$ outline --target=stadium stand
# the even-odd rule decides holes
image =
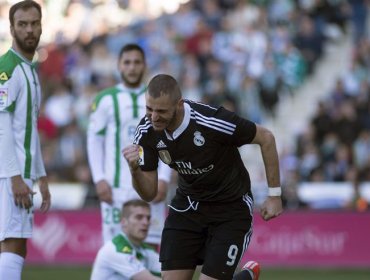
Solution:
[[[41,111],[40,126],[45,163],[51,180],[56,183],[67,182],[84,184],[87,189],[87,205],[96,203],[86,158],[85,132],[91,101],[99,90],[116,83],[118,76],[116,69],[116,56],[121,46],[129,41],[139,43],[148,54],[149,78],[158,73],[169,73],[178,79],[182,85],[185,97],[217,105],[229,106],[246,118],[266,124],[277,134],[281,156],[283,185],[288,207],[309,207],[308,203],[297,195],[302,193],[298,189],[302,182],[351,182],[351,187],[370,180],[370,120],[369,63],[370,43],[367,21],[368,16],[365,1],[292,1],[193,0],[189,1],[173,1],[172,7],[150,6],[148,1],[51,1],[44,3],[49,29],[45,31],[43,47],[38,52],[39,72],[43,83],[44,103]],[[241,150],[256,186],[263,181],[259,166],[250,162],[249,158],[253,158],[254,150]],[[1,15],[7,12],[7,1],[0,1]],[[7,41],[2,38],[1,46]],[[57,24],[57,17],[62,24]]]

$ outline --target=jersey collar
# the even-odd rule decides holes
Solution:
[[[31,66],[33,66],[33,62],[29,60],[22,55],[14,49],[12,48],[10,48],[10,52],[11,51],[20,58],[26,63],[30,65]]]
[[[165,130],[166,135],[168,140],[174,140],[178,138],[185,130],[188,126],[190,122],[190,115],[191,109],[189,104],[185,103],[184,104],[184,116],[183,120],[181,124],[172,134],[172,136]]]
[[[146,85],[143,84],[136,88],[130,88],[126,87],[123,83],[119,83],[117,86],[117,88],[118,88],[122,91],[133,93],[137,95],[140,95],[145,92],[147,88]]]

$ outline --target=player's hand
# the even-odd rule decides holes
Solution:
[[[122,153],[124,157],[128,163],[131,170],[132,171],[136,171],[139,166],[139,161],[140,157],[139,153],[140,147],[141,146],[133,144],[126,147],[122,150]]]
[[[262,205],[260,211],[262,218],[266,221],[267,221],[278,216],[283,212],[282,201],[280,196],[268,196],[264,203]]]
[[[22,175],[18,175],[11,177],[12,189],[15,205],[22,208],[26,209],[30,209],[33,206],[32,197],[35,193],[28,186],[24,181],[21,176]]]
[[[42,202],[40,208],[41,212],[45,213],[50,209],[51,203],[51,196],[49,191],[49,187],[48,183],[47,178],[46,176],[39,178],[39,182],[38,182],[41,195],[42,199]]]
[[[98,197],[101,202],[105,202],[112,205],[113,201],[112,189],[111,187],[106,180],[100,180],[96,185],[96,190]]]

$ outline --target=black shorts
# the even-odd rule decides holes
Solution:
[[[163,231],[160,252],[160,259],[163,271],[170,270],[175,270],[194,269],[198,265],[203,265],[201,272],[208,276],[219,279],[232,279],[235,270],[244,252],[248,246],[252,235],[253,207],[253,203],[252,198],[246,195],[235,201],[225,203],[219,202],[196,202],[187,197],[183,197],[177,194],[172,201],[167,219]]]

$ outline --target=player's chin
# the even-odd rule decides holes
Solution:
[[[156,131],[162,131],[166,128],[166,124],[162,122],[153,122],[152,125],[153,125],[153,129]]]

